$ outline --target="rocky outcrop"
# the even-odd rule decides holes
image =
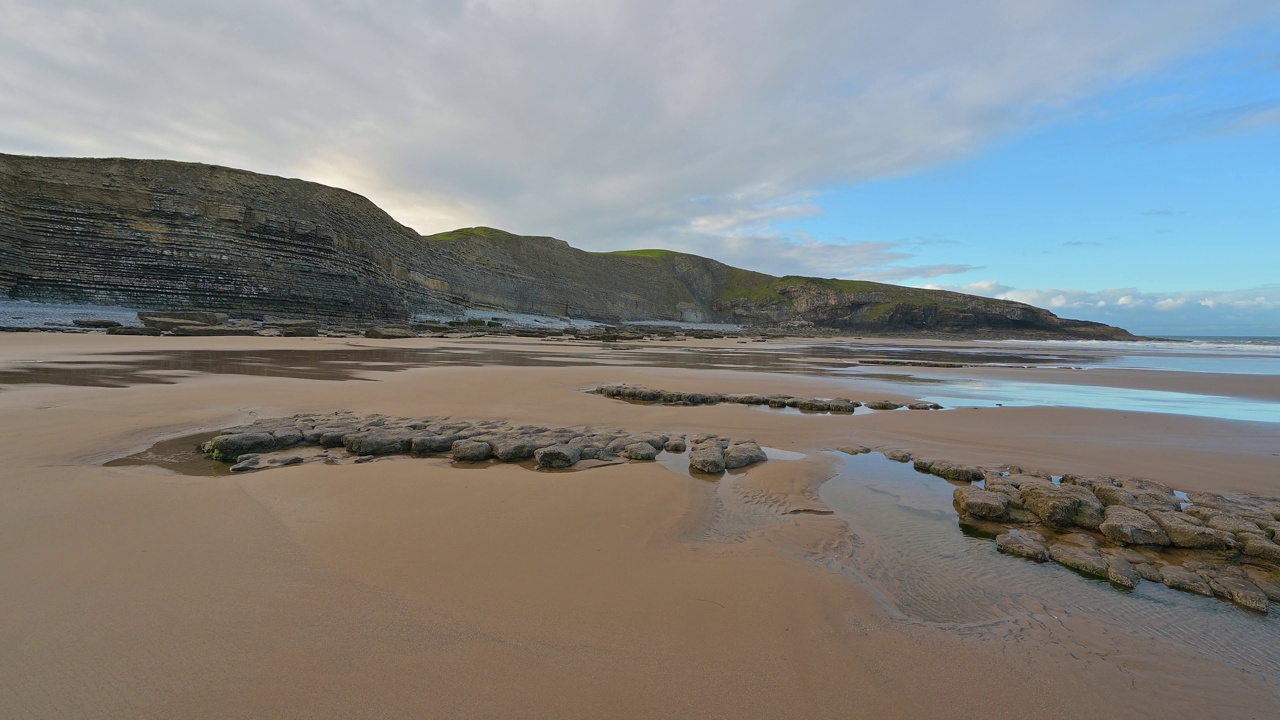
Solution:
[[[1162,483],[1142,478],[1084,477],[1065,474],[1058,483],[1049,474],[1028,472],[1016,467],[983,468],[915,458],[915,470],[944,477],[957,486],[952,498],[962,526],[995,539],[997,551],[1042,562],[1051,561],[1091,577],[1104,578],[1117,587],[1132,589],[1144,580],[1195,594],[1217,597],[1265,614],[1280,595],[1280,545],[1273,541],[1280,529],[1280,498],[1240,495],[1226,496],[1204,492],[1181,495]],[[910,460],[910,453],[889,450],[884,457],[901,461]]]
[[[501,462],[533,461],[542,469],[568,469],[584,461],[613,460],[654,461],[660,452],[685,452],[685,439],[662,433],[631,433],[614,429],[586,429],[515,426],[496,420],[473,422],[439,418],[397,418],[380,415],[359,415],[341,411],[259,420],[250,425],[227,429],[201,446],[201,452],[216,460],[235,464],[231,470],[242,472],[305,462],[301,448],[342,449],[343,456],[361,462],[388,455],[431,456],[448,452],[455,462],[472,463],[495,459]],[[766,453],[753,439],[734,440],[714,435],[695,436],[688,459],[691,468],[712,474],[767,461]],[[310,460],[336,460],[335,456],[327,452],[312,453]],[[288,449],[288,457],[270,456]]]
[[[657,403],[665,405],[682,406],[714,405],[724,403],[797,409],[803,412],[816,413],[855,413],[864,403],[844,398],[799,398],[787,395],[730,394],[670,391],[623,384],[612,384],[594,387],[589,392],[610,398],[639,403]],[[865,403],[868,409],[893,410],[908,407],[913,410],[942,410],[944,406],[928,402],[913,403],[909,406],[881,401]]]
[[[455,314],[475,308],[614,321],[656,320],[815,328],[829,331],[1124,339],[1133,337],[1119,328],[1059,318],[1048,311],[1014,302],[869,282],[769,276],[688,254],[660,250],[611,253],[584,252],[554,238],[521,236],[482,226],[421,237],[357,194],[313,183],[200,164],[116,159],[47,158],[0,155],[0,291],[12,298],[125,305],[129,307],[227,312],[235,315],[405,320],[415,313]]]

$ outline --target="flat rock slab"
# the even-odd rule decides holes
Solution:
[[[1049,546],[1050,557],[1059,564],[1087,575],[1103,578],[1107,578],[1111,569],[1107,562],[1098,551],[1088,548],[1059,543]]]
[[[794,408],[805,412],[850,414],[864,403],[846,398],[798,398],[787,395],[731,394],[674,391],[619,384],[597,386],[589,392],[611,398],[641,402],[654,402],[670,405],[691,406],[727,403],[750,405],[765,405],[775,408]],[[894,410],[906,407],[913,410],[939,410],[944,408],[939,404],[927,402],[917,402],[907,405],[884,400],[865,403],[867,408],[879,410]]]
[[[249,425],[229,429],[201,447],[201,451],[215,459],[234,464],[236,473],[281,465],[276,459],[264,460],[256,456],[292,447],[343,448],[361,462],[381,456],[402,455],[426,456],[450,452],[456,462],[478,462],[495,458],[503,462],[520,462],[533,458],[542,469],[569,469],[584,460],[605,460],[618,457],[636,461],[654,461],[660,452],[685,453],[688,444],[683,436],[655,432],[633,433],[618,429],[552,428],[537,426],[514,426],[500,419],[475,422],[436,417],[412,418],[364,415],[340,411],[258,420]],[[728,467],[743,467],[768,460],[764,450],[751,439],[735,441],[712,434],[696,437],[689,458],[691,468],[716,474]],[[310,459],[342,460],[342,457],[319,453]]]

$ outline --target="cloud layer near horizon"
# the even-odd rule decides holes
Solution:
[[[1047,0],[950,2],[711,0],[437,0],[124,1],[0,0],[0,150],[38,154],[157,157],[207,162],[315,180],[360,192],[423,233],[483,223],[522,233],[554,235],[586,249],[660,246],[695,252],[762,271],[893,280],[934,278],[973,267],[915,264],[911,246],[889,238],[849,245],[778,233],[775,223],[818,211],[812,193],[825,187],[884,177],[965,157],[1050,110],[1061,111],[1115,82],[1148,73],[1272,11],[1256,0],[1157,1]]]
[[[1099,321],[1122,326],[1139,333],[1273,335],[1277,332],[1276,311],[1280,309],[1280,284],[1234,291],[1196,291],[1165,293],[1144,292],[1136,288],[1116,288],[1091,291],[1072,289],[1028,289],[1011,287],[992,280],[958,286],[930,284],[925,287],[1017,301],[1048,309],[1061,316]]]

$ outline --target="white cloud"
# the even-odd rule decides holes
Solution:
[[[1234,291],[1155,293],[1142,292],[1134,288],[1118,288],[1090,291],[1075,289],[1018,289],[990,279],[961,286],[927,285],[922,287],[950,290],[1016,301],[1048,309],[1063,317],[1094,320],[1119,325],[1139,333],[1208,334],[1280,334],[1280,285]]]
[[[955,271],[939,265],[911,272],[895,249],[870,244],[839,250],[760,236],[760,224],[816,211],[809,192],[832,184],[855,182],[963,157],[1022,125],[1038,108],[1067,106],[1110,82],[1146,72],[1274,11],[1274,4],[1244,0],[1135,1],[1073,0],[922,2],[827,0],[787,3],[770,0],[451,0],[136,1],[0,0],[0,151],[161,157],[217,163],[329,182],[366,195],[424,233],[477,223],[560,237],[592,250],[659,245],[727,250],[721,259],[770,271],[776,259],[802,269],[826,265],[807,254],[820,249],[836,252],[830,276],[853,268],[887,277],[924,277]]]

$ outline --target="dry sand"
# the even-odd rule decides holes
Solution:
[[[833,380],[773,373],[631,367],[619,352],[619,365],[583,367],[436,367],[367,375],[369,382],[200,374],[173,376],[174,383],[108,388],[26,384],[0,388],[0,614],[0,716],[29,718],[426,717],[856,717],[881,718],[1274,717],[1279,684],[1150,639],[1112,633],[1085,617],[959,629],[903,620],[875,589],[832,562],[857,539],[836,517],[789,513],[821,506],[815,488],[836,471],[820,450],[847,444],[900,447],[956,461],[1015,462],[1043,470],[1146,475],[1186,489],[1248,490],[1278,494],[1280,426],[1115,412],[1009,408],[842,417],[787,415],[731,406],[676,408],[625,404],[578,392],[597,383],[622,381],[676,390],[831,395]],[[715,485],[646,463],[567,473],[533,472],[513,465],[460,470],[441,460],[390,459],[361,465],[305,465],[240,476],[190,478],[147,466],[104,467],[100,464],[170,437],[266,417],[339,408],[409,416],[443,415],[553,425],[595,425],[754,437],[767,446],[810,453],[808,461],[770,462]],[[339,348],[337,340],[10,335],[0,341],[0,367],[162,349]],[[734,492],[752,512],[726,519],[715,497]],[[494,342],[419,340],[399,344],[412,347],[490,346]],[[533,349],[566,354],[582,350],[548,343]]]

